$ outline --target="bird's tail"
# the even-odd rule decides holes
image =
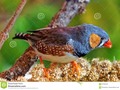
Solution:
[[[22,33],[18,33],[14,35],[16,36],[12,38],[15,39],[21,39],[28,40],[28,37],[31,35],[29,34]]]

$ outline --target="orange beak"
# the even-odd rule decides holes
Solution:
[[[112,46],[112,41],[111,43],[110,39],[106,42],[105,42],[103,46],[109,48],[113,47]]]

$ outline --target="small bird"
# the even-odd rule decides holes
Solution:
[[[23,34],[23,33],[16,34],[14,38],[12,39],[22,39],[28,41],[31,46],[32,46],[35,51],[37,55],[42,57],[42,59],[52,61],[50,62],[65,63],[71,62],[76,60],[80,57],[84,56],[94,49],[96,48],[105,47],[111,48],[112,46],[112,44],[108,35],[104,30],[98,27],[91,24],[84,24],[82,25],[81,25],[73,27],[60,27],[49,29],[51,28],[45,28],[40,30],[34,31],[30,31],[30,33]]]

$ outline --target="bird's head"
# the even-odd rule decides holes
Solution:
[[[94,48],[103,47],[111,48],[112,46],[112,44],[108,35],[104,30],[98,27],[91,24],[83,24],[83,26],[84,26],[87,33],[88,35],[89,33],[88,37],[89,35],[89,42],[90,48],[91,46],[94,50]]]

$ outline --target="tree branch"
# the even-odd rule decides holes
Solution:
[[[48,26],[51,28],[58,27],[64,27],[68,25],[73,17],[79,12],[82,13],[84,11],[85,7],[87,4],[89,0],[66,0],[59,12],[55,15],[51,22]],[[14,66],[10,68],[10,69],[6,71],[1,73],[0,76],[1,77],[9,80],[17,78],[19,76],[23,76],[28,72],[30,68],[34,63],[35,62],[37,61],[37,56],[34,51],[30,46],[25,52],[17,61],[14,65]]]
[[[73,81],[77,82],[81,81],[85,82],[86,81],[91,81],[89,82],[94,81],[94,82],[97,81],[101,81],[99,82],[103,81],[110,82],[110,81],[115,82],[119,82],[120,80],[120,62],[118,61],[110,62],[110,60],[101,60],[98,58],[94,58],[93,61],[92,59],[90,64],[89,61],[83,58],[79,58],[77,61],[78,68],[78,72],[77,70],[73,71],[74,67],[71,64],[71,63],[56,65],[51,65],[51,67],[49,69],[49,78],[44,76],[43,68],[44,68],[41,64],[37,64],[30,72],[30,74],[32,77],[28,80],[24,78],[24,77],[20,79],[19,77],[19,80],[23,81],[23,80],[35,82],[46,81],[58,82],[59,81],[71,81],[69,82]]]
[[[8,39],[10,30],[11,30],[16,20],[20,14],[23,9],[24,5],[26,4],[26,0],[21,0],[21,2],[18,7],[16,11],[15,12],[6,26],[3,31],[0,32],[0,49],[1,49],[5,41]]]
[[[55,27],[63,27],[67,26],[77,13],[83,13],[83,11],[84,11],[86,6],[89,1],[90,0],[66,0],[66,3],[65,1],[61,9],[60,10],[54,17],[49,25],[49,26],[54,28]]]

